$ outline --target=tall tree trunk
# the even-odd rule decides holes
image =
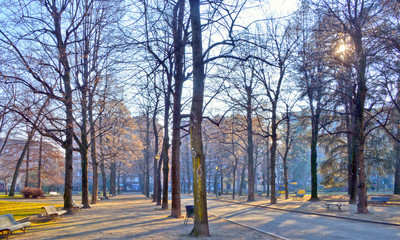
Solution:
[[[394,147],[394,155],[396,160],[395,173],[394,192],[394,194],[400,194],[400,143],[395,141],[393,141]],[[397,131],[397,136],[400,140],[400,123],[396,125]]]
[[[42,159],[43,143],[43,137],[41,134],[40,138],[39,147],[39,153],[38,166],[38,170],[37,187],[38,189],[42,189],[42,183],[41,179],[42,171]]]
[[[27,188],[29,187],[29,164],[30,158],[29,160],[30,154],[30,147],[28,144],[28,147],[26,157],[26,162],[25,177],[25,182],[24,187]]]
[[[276,204],[276,191],[275,182],[276,178],[275,167],[276,160],[277,144],[277,131],[276,112],[276,103],[275,103],[272,111],[271,128],[271,136],[272,142],[270,152],[271,156],[270,161],[270,177],[271,195],[270,200],[271,204]]]
[[[169,139],[169,118],[171,99],[170,100],[171,91],[170,91],[172,83],[172,78],[171,74],[167,74],[167,84],[166,89],[164,93],[165,96],[164,101],[165,105],[164,116],[164,135],[162,149],[161,156],[163,167],[163,190],[162,203],[161,207],[163,210],[168,209],[168,193],[169,171],[169,146],[170,148]]]
[[[254,191],[255,173],[254,175],[254,158],[253,151],[254,153],[253,135],[252,114],[252,89],[251,85],[246,87],[247,98],[246,109],[247,132],[248,143],[247,144],[248,172],[248,201],[253,201],[255,200]]]
[[[27,151],[34,135],[35,129],[31,129],[31,130],[28,135],[28,138],[25,144],[22,152],[18,160],[17,159],[17,164],[15,168],[13,177],[10,189],[8,196],[15,196],[15,191],[16,183],[18,176],[19,170],[24,158]]]
[[[164,136],[162,150],[161,154],[161,158],[163,165],[163,180],[162,203],[161,207],[163,210],[168,209],[168,189],[169,169],[169,159],[168,152],[169,146],[168,125],[168,120],[165,120],[164,131]],[[166,106],[166,110],[165,117],[168,118],[168,112],[167,108],[170,108]]]
[[[193,167],[193,192],[195,205],[194,206],[194,225],[190,235],[195,236],[210,237],[208,219],[207,206],[205,170],[205,158],[203,149],[202,132],[203,105],[204,95],[204,82],[205,78],[202,45],[202,34],[200,12],[200,0],[190,0],[190,16],[192,27],[192,43],[193,65],[193,93],[191,110],[190,115],[190,126],[191,148]]]
[[[146,122],[145,141],[146,143],[144,151],[145,167],[144,171],[145,177],[145,191],[144,193],[146,197],[149,197],[150,195],[150,150],[150,123],[151,125],[150,119],[150,115],[148,111],[146,111]]]
[[[400,142],[394,141],[393,142],[394,146],[393,148],[395,152],[394,151],[395,160],[396,158],[395,175],[394,190],[394,194],[400,194]],[[395,133],[397,137],[397,139],[400,139],[400,111],[395,114],[397,121],[395,121]],[[398,81],[397,82],[397,93],[396,105],[400,107],[400,80]]]
[[[100,164],[100,167],[102,179],[102,185],[103,197],[104,199],[108,199],[107,186],[107,180],[104,161],[105,160],[101,159],[102,160]]]
[[[236,191],[236,177],[237,167],[237,163],[236,163],[233,169],[233,173],[232,171],[233,176],[232,185],[233,185],[232,194],[232,199],[235,199]]]
[[[317,150],[318,132],[319,116],[314,115],[311,117],[312,121],[312,126],[311,147],[311,196],[310,201],[317,201],[319,200],[318,195],[318,182],[317,161]]]
[[[284,174],[283,172],[284,177],[284,181],[285,195],[285,199],[289,199],[289,192],[288,181],[289,183],[288,178],[288,174],[287,157],[287,151],[285,151],[285,154],[283,158],[283,168]]]
[[[111,193],[114,197],[116,194],[116,180],[117,176],[116,168],[117,168],[115,160],[112,160],[111,164],[110,165],[110,195]]]
[[[163,163],[161,156],[160,159],[158,163],[157,178],[157,196],[157,201],[156,205],[159,206],[163,205],[162,204],[162,190],[161,179],[161,175],[162,161]]]
[[[119,162],[118,170],[117,173],[118,173],[117,176],[117,192],[119,195],[121,191],[119,190],[121,190],[120,187],[121,169],[122,162]]]
[[[286,126],[285,145],[285,149],[283,157],[282,155],[283,165],[283,169],[284,185],[285,195],[285,199],[288,199],[289,197],[289,188],[288,165],[287,161],[289,152],[290,151],[291,143],[290,139],[291,135],[290,117],[290,113],[288,108],[287,107],[286,115],[287,119],[286,120]]]
[[[98,200],[98,194],[99,187],[98,177],[99,179],[98,172],[98,168],[97,153],[96,140],[96,136],[95,125],[93,115],[93,95],[91,92],[89,95],[89,118],[90,130],[91,146],[90,144],[91,150],[92,169],[93,173],[93,186],[91,204],[96,204]]]
[[[154,159],[153,176],[154,180],[153,195],[153,202],[157,202],[157,205],[161,205],[161,198],[159,197],[161,193],[160,188],[161,188],[160,183],[160,169],[159,165],[160,157],[158,153],[159,151],[159,145],[158,138],[159,140],[157,125],[157,115],[159,100],[157,97],[153,113],[152,124],[153,128],[154,140],[154,154],[155,152]],[[157,200],[159,199],[160,201]]]
[[[240,176],[240,182],[238,195],[241,196],[243,195],[243,191],[244,187],[246,169],[244,165],[243,164],[242,170]]]
[[[185,0],[179,0],[174,7],[173,12],[172,27],[174,43],[175,77],[175,90],[173,96],[173,108],[172,145],[172,158],[171,173],[172,193],[171,216],[177,218],[181,217],[180,176],[180,135],[181,113],[181,98],[184,79],[183,68],[183,62],[185,51],[183,35],[184,27]]]
[[[368,213],[367,205],[367,179],[365,169],[364,154],[365,136],[364,119],[364,115],[365,101],[367,93],[366,76],[366,55],[363,48],[362,36],[361,29],[357,29],[352,35],[352,39],[354,43],[356,56],[357,56],[356,70],[357,74],[357,89],[355,101],[355,112],[354,110],[355,125],[353,141],[353,161],[357,162],[358,174],[358,202],[357,207],[358,213]]]
[[[188,181],[187,184],[187,193],[191,193],[191,177],[190,160],[190,156],[189,147],[187,147],[186,150],[186,165],[187,169],[186,172]]]

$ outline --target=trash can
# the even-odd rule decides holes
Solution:
[[[194,216],[194,206],[192,205],[187,205],[185,206],[186,210],[186,214],[185,218],[184,223],[187,224],[189,218],[193,218]]]

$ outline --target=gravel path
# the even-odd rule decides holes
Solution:
[[[33,225],[27,229],[27,233],[24,234],[18,231],[9,238],[11,239],[203,239],[190,237],[188,235],[193,226],[193,220],[189,218],[189,223],[185,226],[182,219],[169,218],[170,211],[163,211],[148,199],[140,195],[120,195],[109,200],[105,200],[89,209],[83,209],[74,215],[67,215],[56,221],[51,221],[38,225],[32,219]],[[212,237],[207,239],[275,239],[266,234],[211,216],[210,215],[209,221]],[[49,203],[60,201],[60,199],[55,198],[44,200]]]

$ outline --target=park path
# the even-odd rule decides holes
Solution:
[[[400,239],[400,227],[381,224],[371,223],[331,217],[294,212],[282,211],[264,208],[260,208],[253,205],[229,202],[214,198],[208,198],[208,204],[209,214],[210,214],[261,230],[288,239],[305,239],[309,240],[316,239],[362,239],[364,240],[371,239],[375,240],[380,239]],[[194,200],[189,197],[185,197],[182,204],[192,205]],[[325,211],[321,205],[321,209]],[[394,213],[398,215],[400,212]]]
[[[74,215],[67,215],[55,221],[52,220],[45,223],[36,224],[34,219],[30,220],[33,224],[27,230],[26,235],[19,231],[10,236],[10,240],[17,239],[39,239],[43,240],[58,239],[143,239],[168,239],[193,240],[193,237],[187,237],[193,227],[193,222],[192,218],[187,225],[183,225],[183,219],[169,218],[170,210],[163,211],[148,199],[142,195],[136,194],[123,194],[101,202],[100,204],[92,205],[92,209],[83,209],[79,211]],[[204,239],[218,240],[233,239],[245,240],[250,239],[264,239],[269,240],[274,238],[268,235],[214,217],[210,217],[210,230],[213,237]],[[62,197],[55,198],[37,199],[38,202],[45,202],[51,204],[62,202]]]

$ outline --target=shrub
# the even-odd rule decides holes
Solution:
[[[29,197],[34,198],[43,197],[44,195],[44,191],[40,189],[36,188],[23,188],[25,189],[21,190],[21,194],[22,194],[24,198],[31,198]]]

